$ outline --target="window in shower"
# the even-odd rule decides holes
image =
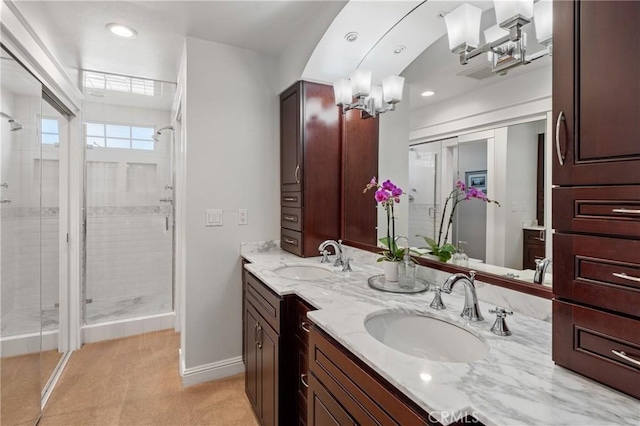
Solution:
[[[59,130],[59,124],[57,119],[53,118],[43,118],[41,121],[41,134],[42,144],[49,145],[55,145],[60,143]]]
[[[149,150],[154,150],[155,146],[154,141],[152,138],[154,131],[154,127],[136,126],[130,125],[99,123],[86,123],[86,129],[87,135],[86,142],[88,146],[92,147]]]

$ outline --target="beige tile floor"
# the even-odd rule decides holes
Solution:
[[[257,423],[244,392],[244,379],[243,375],[184,388],[178,373],[179,334],[169,330],[126,338],[90,344],[73,353],[45,409],[39,424],[43,426],[58,425],[98,425],[102,426],[171,425],[253,426]]]

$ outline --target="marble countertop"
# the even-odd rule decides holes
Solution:
[[[365,262],[352,262],[354,272],[342,273],[338,268],[322,265],[335,271],[331,277],[313,281],[298,281],[277,276],[273,271],[279,267],[294,264],[320,265],[319,258],[300,258],[274,247],[268,250],[243,252],[242,256],[251,263],[245,267],[279,295],[296,294],[318,309],[307,314],[317,325],[443,424],[449,424],[469,413],[488,425],[640,425],[640,402],[555,365],[551,359],[551,323],[515,313],[506,320],[514,335],[500,338],[489,331],[494,319],[488,312],[492,305],[480,301],[480,307],[485,318],[483,322],[470,324],[459,316],[464,304],[464,295],[455,293],[442,295],[447,310],[436,311],[429,308],[434,292],[406,295],[379,292],[368,287],[367,278],[383,272],[379,266]],[[368,334],[363,323],[369,315],[385,310],[406,310],[423,312],[427,315],[457,323],[484,339],[490,347],[490,353],[483,359],[468,363],[435,362],[411,356],[387,347]]]

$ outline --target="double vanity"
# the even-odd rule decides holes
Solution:
[[[491,330],[496,317],[490,313],[496,306],[483,301],[483,283],[478,286],[480,321],[468,321],[460,317],[466,302],[462,284],[454,285],[453,293],[440,295],[447,309],[437,310],[430,307],[435,291],[407,295],[380,292],[368,287],[367,278],[382,273],[373,254],[345,247],[345,256],[353,257],[352,271],[346,272],[330,263],[321,263],[321,257],[302,259],[277,248],[247,244],[242,247],[244,295],[244,351],[247,379],[247,394],[262,425],[289,424],[319,425],[334,424],[483,424],[487,425],[542,424],[599,425],[637,425],[640,421],[640,404],[636,400],[555,365],[551,358],[551,323],[516,312],[505,320],[513,335],[501,336]],[[449,275],[440,271],[420,267],[419,275],[434,287],[442,287]]]

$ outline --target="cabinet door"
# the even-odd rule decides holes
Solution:
[[[245,391],[255,413],[259,415],[258,398],[258,353],[257,342],[258,316],[255,310],[247,303],[245,303],[244,320],[244,337],[245,363]]]
[[[278,411],[279,405],[278,395],[279,389],[279,336],[263,321],[259,321],[258,336],[258,359],[260,415],[262,426],[277,426],[279,415]]]
[[[334,425],[338,426],[355,425],[356,423],[343,408],[330,394],[314,376],[310,374],[309,379],[309,394],[307,426],[327,426]]]
[[[302,86],[300,82],[295,84],[280,95],[280,121],[281,143],[281,191],[302,191],[303,168],[302,133],[301,90]]]
[[[640,51],[640,1],[590,1],[570,2],[554,2],[554,51],[563,53],[553,57],[553,109],[557,122],[556,148],[565,158],[562,166],[557,158],[554,164],[553,183],[558,185],[621,184],[640,184],[640,55],[629,53]]]

